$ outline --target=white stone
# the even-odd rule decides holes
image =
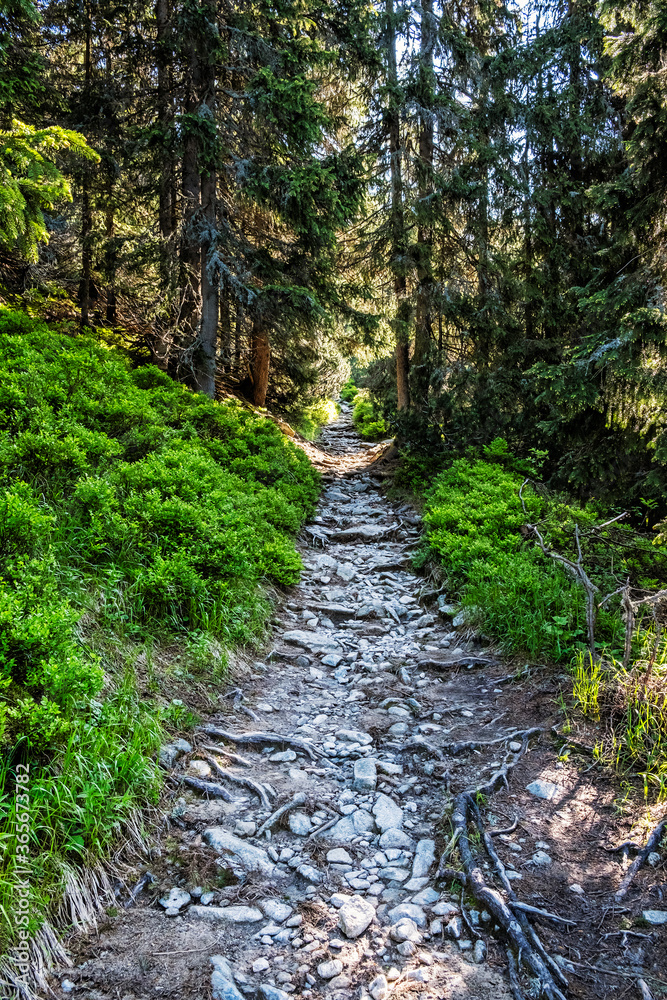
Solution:
[[[268,899],[259,902],[258,905],[266,917],[278,924],[282,923],[290,917],[293,912],[293,907],[276,899]]]
[[[340,819],[335,825],[328,830],[323,832],[322,836],[326,839],[348,843],[356,837],[362,834],[375,831],[375,822],[370,813],[362,809],[356,809],[353,813]]]
[[[571,891],[578,895],[583,895],[584,891],[583,887],[579,883],[574,883],[569,886],[570,891]]]
[[[334,959],[320,964],[317,968],[318,973],[321,978],[328,980],[333,978],[341,974],[343,970],[343,965],[342,961],[338,959]]]
[[[204,830],[203,840],[218,854],[228,857],[232,864],[246,871],[258,872],[269,877],[275,877],[276,873],[275,867],[264,850],[247,843],[234,835],[222,827],[215,827]]]
[[[260,984],[259,990],[264,1000],[290,1000],[290,994],[270,984]]]
[[[368,990],[373,1000],[384,1000],[387,994],[388,988],[388,982],[386,976],[383,974],[379,974],[373,979],[369,985]]]
[[[362,758],[354,762],[353,789],[359,791],[373,791],[377,783],[377,775],[376,764],[374,760],[370,758]]]
[[[412,897],[412,902],[420,906],[429,906],[435,903],[439,900],[440,894],[438,891],[432,888],[425,888]]]
[[[418,905],[414,903],[405,902],[400,903],[389,912],[388,916],[390,917],[392,924],[406,917],[412,920],[418,927],[423,928],[426,924],[426,916],[422,908]]]
[[[342,742],[351,743],[357,743],[363,746],[372,744],[373,740],[369,734],[357,730],[341,729],[335,733],[336,739]]]
[[[379,841],[380,847],[384,850],[393,848],[406,849],[410,850],[414,849],[414,841],[406,831],[395,828],[390,828],[382,834]]]
[[[539,850],[534,853],[530,861],[535,865],[541,867],[549,867],[552,863],[552,859],[545,851]]]
[[[297,755],[295,751],[290,749],[275,753],[269,756],[269,761],[275,763],[288,762],[292,762],[297,759]]]
[[[234,829],[235,833],[242,837],[252,836],[255,834],[257,827],[256,823],[252,821],[237,820]]]
[[[253,962],[252,967],[252,971],[256,974],[267,970],[271,967],[269,961],[265,958],[259,958]]]
[[[413,863],[412,874],[413,878],[419,878],[427,875],[435,860],[435,841],[430,839],[423,839],[418,841]]]
[[[387,795],[380,793],[375,802],[372,810],[378,827],[383,833],[390,829],[400,829],[403,824],[403,810]],[[381,844],[382,848],[386,845]]]
[[[188,916],[197,917],[202,917],[208,920],[215,921],[223,921],[233,923],[250,923],[259,921],[263,919],[263,915],[261,911],[255,907],[240,905],[236,905],[225,907],[220,907],[193,905],[188,912]]]
[[[475,943],[473,950],[473,961],[477,964],[483,963],[486,957],[487,949],[485,941],[479,938]]]
[[[190,893],[178,887],[174,887],[170,891],[168,895],[159,900],[161,906],[167,909],[174,909],[179,910],[184,906],[191,902],[191,897]]]
[[[509,744],[509,749],[513,752],[519,752],[522,747],[522,742],[512,740]]]
[[[648,909],[643,911],[642,915],[644,920],[649,924],[653,926],[661,926],[667,924],[667,911]]]
[[[375,908],[369,901],[360,896],[355,896],[344,902],[339,911],[338,925],[347,938],[355,939],[360,936],[368,927],[375,918]]]
[[[562,796],[563,790],[560,786],[545,780],[539,779],[532,782],[526,786],[526,790],[531,794],[539,798],[549,801],[556,801]]]
[[[333,848],[327,852],[327,860],[329,863],[350,864],[352,863],[352,859],[348,852],[343,848]]]
[[[211,767],[207,762],[200,760],[191,760],[187,766],[187,771],[189,774],[202,779],[205,779],[211,776]]]
[[[289,828],[292,833],[297,836],[304,837],[311,833],[312,825],[309,815],[299,811],[294,811],[289,814]]]
[[[409,941],[415,943],[421,942],[421,937],[416,923],[410,917],[403,917],[392,925],[390,929],[390,937],[396,942],[402,942]]]
[[[324,632],[318,632],[302,630],[293,630],[283,633],[282,638],[285,643],[302,646],[314,655],[320,652],[325,652],[342,653],[343,651],[333,638]]]

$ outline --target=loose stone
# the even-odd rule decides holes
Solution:
[[[355,939],[363,933],[375,918],[375,909],[373,905],[361,896],[354,896],[345,901],[340,907],[338,925],[347,938]]]

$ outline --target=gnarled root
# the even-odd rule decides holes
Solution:
[[[267,832],[287,813],[300,806],[304,805],[307,801],[307,795],[304,793],[297,793],[289,802],[280,807],[268,817],[258,830],[256,836],[258,837]]]
[[[653,829],[645,845],[639,852],[626,873],[621,882],[618,889],[614,895],[615,901],[620,901],[626,894],[636,874],[640,868],[645,862],[651,852],[655,851],[658,847],[663,834],[667,828],[667,816],[665,816]]]
[[[275,745],[288,747],[306,753],[312,761],[317,759],[317,748],[308,742],[299,738],[270,732],[255,732],[235,734],[211,725],[202,726],[200,730],[208,735],[231,741],[237,744],[255,746]]]
[[[522,750],[516,754],[512,754],[486,783],[474,789],[461,792],[454,798],[452,818],[453,834],[441,858],[438,872],[440,876],[454,877],[463,883],[482,907],[488,911],[502,930],[507,946],[511,987],[516,1000],[524,1000],[520,986],[519,973],[521,965],[539,982],[541,994],[549,1000],[566,1000],[559,986],[568,986],[567,981],[556,964],[547,954],[535,930],[529,922],[526,906],[514,905],[517,901],[504,867],[494,847],[492,838],[484,826],[478,803],[480,797],[492,794],[507,783],[507,776],[526,750],[529,739],[542,730],[532,729],[522,733]],[[487,882],[471,843],[469,832],[470,825],[480,832],[485,851],[492,863],[504,890],[504,895]],[[463,870],[457,871],[447,865],[454,848],[458,850]],[[554,915],[543,912],[536,915],[553,919]]]

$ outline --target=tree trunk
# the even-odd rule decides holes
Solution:
[[[186,347],[193,342],[197,334],[201,296],[201,247],[196,231],[196,218],[199,212],[201,181],[199,169],[199,138],[189,125],[186,132],[183,146],[182,175],[183,216],[180,253],[182,298],[181,313],[181,344]],[[188,67],[185,77],[184,113],[192,117],[197,113],[201,86],[201,63],[198,38],[194,37],[190,39]]]
[[[253,401],[256,406],[265,406],[268,385],[270,362],[270,347],[268,331],[260,319],[256,319],[253,324],[252,335],[252,346],[251,350],[252,360]]]
[[[106,317],[107,322],[115,325],[117,318],[117,308],[115,284],[116,280],[116,250],[114,241],[115,227],[113,196],[113,181],[109,178],[108,192],[107,196],[105,237],[106,241],[105,267],[107,288]]]
[[[159,223],[161,236],[166,240],[173,236],[176,224],[176,206],[175,175],[173,157],[168,151],[166,134],[172,122],[173,116],[171,76],[172,68],[171,52],[169,46],[170,16],[170,7],[169,0],[156,0],[156,11],[157,53],[156,51],[158,120],[162,131],[162,149],[159,194]]]
[[[210,266],[209,252],[215,247],[216,217],[216,172],[210,171],[201,176],[202,212],[206,227],[201,256],[201,289],[202,301],[199,345],[196,361],[196,381],[198,390],[213,398],[215,397],[215,384],[219,304],[219,286],[217,276]]]
[[[93,222],[90,193],[91,169],[89,165],[85,163],[82,184],[82,213],[81,236],[82,258],[82,274],[79,292],[80,304],[80,324],[82,328],[89,326],[90,322],[92,259],[92,228]],[[92,78],[92,28],[90,7],[86,4],[86,28],[84,62],[85,91],[88,92]]]
[[[391,189],[392,268],[394,275],[394,289],[397,302],[395,321],[397,407],[400,412],[409,406],[409,337],[404,315],[403,304],[406,294],[405,259],[407,252],[404,219],[402,168],[402,154],[400,138],[400,125],[395,25],[393,0],[386,0],[387,34],[387,76],[390,89],[389,108],[389,126]]]
[[[430,216],[432,209],[427,201],[432,189],[432,179],[434,144],[434,130],[432,109],[435,86],[433,63],[435,40],[435,19],[432,0],[422,0],[421,5],[420,49],[418,99],[420,104],[419,153],[417,168],[419,206],[418,210],[417,259],[417,271],[418,283],[416,311],[413,385],[417,390],[418,402],[426,402],[430,377],[428,366],[431,343],[432,253],[432,230]]]

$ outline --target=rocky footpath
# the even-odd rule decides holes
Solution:
[[[162,748],[162,758],[174,795],[164,836],[131,893],[94,939],[81,942],[72,968],[56,989],[98,1000],[153,997],[285,1000],[289,997],[381,1000],[410,990],[426,998],[504,998],[534,992],[537,980],[513,970],[497,915],[467,895],[440,859],[452,833],[451,807],[459,790],[478,788],[505,769],[484,816],[499,864],[495,891],[546,914],[542,936],[560,995],[599,996],[627,980],[586,975],[585,964],[600,964],[594,941],[621,946],[619,915],[600,898],[619,876],[618,858],[596,854],[580,838],[608,823],[614,792],[582,776],[546,739],[553,702],[532,696],[463,626],[451,605],[410,570],[410,557],[419,537],[419,518],[412,508],[388,502],[371,461],[379,450],[361,445],[347,412],[327,430],[316,457],[326,476],[318,514],[303,532],[303,582],[290,592],[274,627],[274,643],[267,656],[220,696],[221,712],[200,728],[191,744],[182,739]],[[667,922],[667,899],[658,892],[644,922],[652,928],[642,937],[625,937],[624,966],[632,977],[660,974],[659,924]],[[493,888],[493,865],[486,859],[478,870]],[[594,940],[592,919],[602,916]]]

